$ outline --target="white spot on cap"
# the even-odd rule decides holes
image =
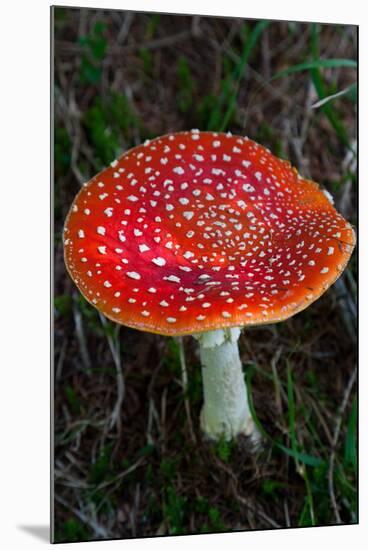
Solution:
[[[243,190],[247,192],[254,192],[255,190],[255,188],[251,185],[248,183],[247,183],[243,185]]]
[[[121,309],[117,307],[113,307],[115,308],[112,308],[112,310],[114,313],[118,313],[121,312]]]
[[[157,291],[157,289],[153,287],[150,287],[148,290],[148,292],[152,293],[156,293]]]
[[[328,250],[327,255],[332,255],[334,252],[334,247],[328,247]]]
[[[106,254],[106,246],[98,246],[98,250],[100,254]]]
[[[174,275],[170,275],[165,279],[171,282],[180,283],[180,278]]]
[[[166,264],[166,260],[165,259],[161,257],[156,257],[158,258],[154,258],[151,260],[155,265],[160,266],[160,267],[165,265]]]
[[[112,286],[110,282],[107,280],[104,282],[104,286],[107,288],[110,288]]]
[[[127,197],[127,201],[128,200],[132,202],[134,202],[138,201],[138,198],[136,196],[132,195],[131,195]]]
[[[329,268],[327,267],[323,267],[320,272],[322,274],[324,274],[328,272],[329,270]]]
[[[224,173],[223,170],[216,168],[212,168],[212,171],[211,169],[212,174],[216,175],[220,175]]]
[[[159,302],[159,305],[163,307],[167,307],[169,306],[168,302],[164,301],[166,300],[161,300],[163,301]]]
[[[131,278],[134,279],[139,280],[141,277],[139,273],[135,272],[127,272],[126,275]]]
[[[223,317],[226,318],[230,318],[231,316],[231,314],[229,312],[225,311],[223,311],[222,314]]]
[[[105,209],[104,212],[107,217],[112,217],[113,213],[113,208],[111,207],[109,207]]]
[[[78,237],[80,238],[84,238],[85,236],[85,234],[83,230],[81,228],[78,232]]]
[[[105,235],[106,231],[106,229],[102,226],[98,226],[97,229],[97,233],[101,235]]]
[[[194,217],[194,212],[190,211],[185,211],[184,213],[183,211],[183,216],[188,220],[192,219],[193,215]]]
[[[184,173],[184,169],[182,167],[178,166],[178,167],[173,168],[173,172],[179,175],[185,174]]]
[[[177,319],[173,317],[169,317],[165,320],[169,323],[174,323],[178,320]]]
[[[142,253],[150,250],[150,248],[145,244],[140,244],[139,247],[140,252]]]
[[[257,171],[256,173],[255,171],[255,176],[258,181],[261,181],[262,180],[262,176],[261,172]]]

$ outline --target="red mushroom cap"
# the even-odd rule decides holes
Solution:
[[[131,149],[83,186],[74,201],[66,220],[64,232],[65,262],[71,277],[87,300],[113,321],[138,329],[168,335],[190,334],[225,327],[261,324],[280,321],[302,310],[319,297],[339,276],[348,262],[355,243],[355,234],[350,224],[334,209],[328,196],[313,182],[301,178],[289,162],[276,158],[264,147],[247,138],[220,133],[194,131],[163,136]]]

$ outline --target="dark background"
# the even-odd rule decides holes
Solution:
[[[263,448],[252,455],[245,439],[210,444],[202,439],[198,424],[202,397],[200,368],[195,341],[190,337],[183,338],[189,387],[185,390],[180,359],[180,341],[118,326],[104,319],[82,298],[66,272],[63,260],[62,229],[70,204],[82,184],[126,150],[148,139],[172,131],[192,129],[228,131],[248,136],[270,148],[273,153],[292,162],[304,176],[321,183],[334,197],[337,209],[356,226],[356,68],[341,61],[357,59],[357,27],[195,16],[181,16],[85,9],[54,8],[54,206],[55,238],[54,276],[55,454],[55,541],[67,541],[319,525],[357,523],[356,384],[356,253],[339,281],[305,311],[283,323],[249,329],[240,336],[240,353],[252,392],[254,412],[265,433]],[[342,91],[346,92],[319,107],[311,108],[320,100]],[[339,59],[330,67],[325,67],[323,60]],[[313,69],[305,63],[315,60]]]

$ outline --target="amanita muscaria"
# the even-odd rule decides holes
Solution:
[[[242,327],[279,322],[303,310],[320,296],[341,275],[355,246],[355,235],[351,226],[334,208],[329,194],[321,190],[317,184],[301,177],[289,162],[276,158],[264,147],[245,137],[193,130],[165,135],[131,149],[84,185],[75,199],[66,220],[64,232],[65,260],[70,275],[86,299],[111,320],[144,331],[170,336],[193,335],[199,341],[204,393],[201,426],[208,437],[229,439],[241,433],[251,434],[253,427],[237,342]]]

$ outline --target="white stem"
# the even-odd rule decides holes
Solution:
[[[201,428],[210,439],[217,440],[221,438],[229,440],[240,434],[251,435],[256,433],[249,407],[245,382],[237,343],[240,333],[238,328],[211,331],[194,335],[199,342],[204,396],[204,403],[201,413]]]

